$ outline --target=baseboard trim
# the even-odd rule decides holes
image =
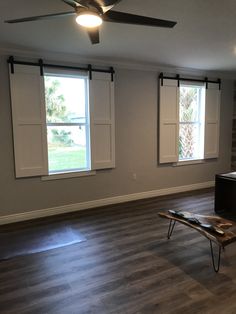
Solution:
[[[138,193],[131,194],[112,197],[79,203],[43,209],[15,214],[10,215],[0,216],[0,225],[12,223],[29,220],[50,216],[67,213],[83,210],[114,204],[154,197],[173,194],[190,191],[212,187],[214,186],[215,182],[213,181],[206,182],[188,185],[182,186],[173,187],[164,189],[154,190]]]

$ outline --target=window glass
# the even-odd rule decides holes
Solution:
[[[190,86],[180,85],[179,111],[179,161],[201,159],[203,158],[204,144],[204,124],[205,102],[205,88],[201,86]]]
[[[60,173],[74,171],[90,170],[90,153],[89,130],[89,115],[87,89],[87,78],[79,76],[61,76],[49,74],[50,75],[45,75],[45,87],[46,109],[47,132],[49,173]]]
[[[192,87],[182,86],[180,89],[180,122],[196,122],[198,121],[199,113],[198,94],[198,88]]]
[[[45,92],[47,111],[47,122],[67,122],[71,123],[76,122],[85,122],[86,112],[86,80],[82,78],[76,77],[68,77],[46,76],[45,79]]]

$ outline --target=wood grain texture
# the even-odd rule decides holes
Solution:
[[[229,245],[223,253],[220,273],[215,274],[211,266],[211,260],[208,241],[197,232],[181,224],[177,225],[171,240],[167,242],[166,237],[168,221],[159,217],[158,212],[170,209],[179,209],[204,214],[213,214],[213,190],[203,190],[194,192],[149,199],[121,204],[55,217],[1,227],[0,232],[4,231],[28,229],[33,226],[44,226],[46,233],[52,224],[66,223],[76,228],[86,237],[87,241],[77,244],[40,253],[12,259],[0,263],[0,314],[12,313],[23,314],[42,314],[51,313],[55,314],[106,313],[118,314],[145,313],[186,313],[236,313],[236,301],[235,297],[236,289],[236,244]]]
[[[214,242],[219,245],[219,246],[224,247],[236,241],[236,224],[234,221],[230,221],[221,217],[217,216],[202,215],[194,214],[193,217],[195,218],[201,223],[209,225],[209,224],[218,227],[222,229],[224,233],[223,235],[217,235],[216,233],[208,231],[208,229],[202,227],[201,225],[188,222],[187,220],[183,218],[177,217],[167,212],[161,212],[159,213],[158,213],[160,217],[165,218],[169,220],[176,221],[187,226],[196,230],[201,234],[207,238],[209,240]],[[224,230],[229,228],[233,229],[228,231]]]

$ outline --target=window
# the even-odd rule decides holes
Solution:
[[[220,81],[210,82],[200,84],[189,81],[178,81],[177,79],[165,78],[161,75],[160,80],[159,120],[159,163],[174,163],[187,161],[191,161],[199,159],[204,159],[217,158],[219,155],[219,137],[220,103]]]
[[[10,71],[10,81],[15,161],[15,173],[17,178],[67,173],[66,177],[70,176],[70,173],[83,171],[84,175],[88,170],[109,169],[115,167],[115,121],[114,98],[114,83],[111,79],[111,73],[92,72],[92,79],[88,79],[88,72],[79,73],[75,70],[69,70],[50,68],[44,69],[44,76],[40,76],[40,68],[36,66],[14,64],[14,72]]]
[[[202,159],[204,158],[204,130],[205,108],[205,87],[197,85],[191,85],[181,84],[179,91],[179,161]]]
[[[49,174],[67,172],[87,170],[91,170],[90,153],[90,139],[89,132],[90,128],[89,121],[88,94],[88,90],[87,86],[88,82],[87,77],[79,76],[70,76],[50,74],[44,75],[45,91],[46,112],[47,134],[48,156],[48,162]]]

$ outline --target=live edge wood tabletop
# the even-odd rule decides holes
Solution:
[[[160,217],[165,218],[170,220],[174,220],[187,226],[196,230],[204,236],[210,240],[223,247],[224,247],[236,241],[236,223],[230,220],[228,220],[218,216],[210,216],[194,214],[194,218],[195,216],[201,223],[210,224],[214,226],[216,226],[224,230],[224,235],[217,235],[216,233],[209,231],[206,229],[196,224],[191,223],[184,219],[177,217],[165,212],[165,213],[160,212],[159,215]]]

